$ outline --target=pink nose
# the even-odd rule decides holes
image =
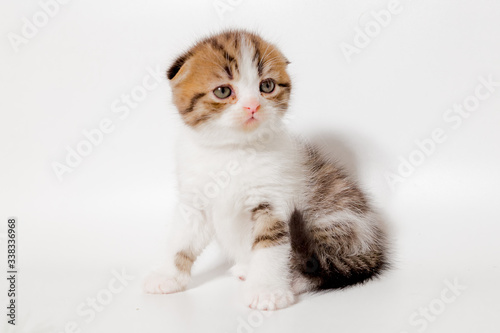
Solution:
[[[247,112],[248,114],[252,115],[257,112],[260,108],[260,103],[257,101],[253,101],[246,103],[243,107]]]

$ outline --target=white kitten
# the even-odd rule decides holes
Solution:
[[[171,84],[175,104],[185,124],[178,145],[177,164],[179,187],[179,200],[174,219],[178,229],[169,242],[169,260],[162,269],[151,274],[145,281],[144,288],[147,293],[171,293],[184,290],[189,283],[192,264],[211,239],[215,238],[235,264],[233,271],[245,284],[244,302],[251,307],[260,310],[272,310],[288,306],[294,302],[294,296],[304,291],[344,287],[364,281],[379,274],[386,266],[385,235],[365,196],[354,182],[339,168],[320,155],[317,149],[289,136],[281,120],[287,109],[291,90],[291,82],[286,70],[288,62],[278,49],[254,34],[243,31],[228,31],[201,41],[176,60],[167,74]]]

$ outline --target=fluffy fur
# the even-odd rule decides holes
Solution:
[[[378,274],[387,266],[384,231],[365,195],[344,171],[320,154],[316,148],[289,135],[281,120],[287,109],[292,85],[286,70],[288,61],[276,47],[254,34],[243,31],[228,31],[200,41],[176,60],[167,73],[173,92],[173,100],[184,123],[177,154],[179,191],[179,201],[174,218],[178,228],[169,243],[169,260],[162,269],[154,272],[145,280],[144,288],[147,293],[170,293],[184,290],[189,283],[191,266],[207,244],[215,238],[235,264],[232,270],[244,283],[244,303],[255,309],[272,310],[289,306],[300,292],[344,287],[365,281]],[[226,87],[231,90],[230,96],[217,97],[216,90],[227,92]]]

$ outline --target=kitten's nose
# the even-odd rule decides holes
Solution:
[[[254,101],[250,101],[244,104],[243,109],[245,109],[249,115],[252,115],[257,112],[260,108],[260,104],[258,100],[252,100]]]

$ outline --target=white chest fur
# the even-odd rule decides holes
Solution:
[[[207,147],[188,136],[181,137],[178,154],[178,171],[180,198],[183,203],[201,211],[206,222],[213,225],[216,237],[229,254],[243,261],[251,246],[251,210],[264,202],[270,204],[277,215],[286,220],[295,204],[296,198],[303,189],[303,172],[300,152],[294,140],[287,135],[274,136],[272,142],[235,147]]]

